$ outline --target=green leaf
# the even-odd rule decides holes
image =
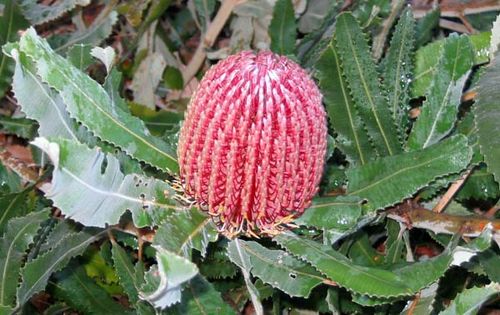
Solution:
[[[433,33],[433,29],[439,25],[439,21],[441,13],[438,6],[433,9],[426,14],[417,22],[416,29],[416,47],[420,47],[425,44],[432,39]]]
[[[433,77],[436,76],[437,66],[441,58],[441,51],[448,38],[444,39],[435,41],[417,50],[415,57],[415,68],[411,91],[413,99],[422,96],[423,96],[432,84]],[[491,33],[487,32],[468,36],[464,35],[461,37],[468,37],[472,45],[474,65],[484,63],[489,60],[488,51]]]
[[[274,6],[272,19],[269,28],[269,35],[271,39],[271,49],[272,51],[281,55],[290,55],[294,53],[296,37],[296,29],[295,14],[293,4],[291,0],[277,0]]]
[[[165,169],[177,172],[178,167],[173,150],[164,142],[150,135],[146,130],[143,122],[127,113],[113,107],[110,97],[99,84],[77,69],[69,62],[58,55],[48,46],[47,42],[36,35],[35,31],[31,27],[20,40],[20,50],[26,54],[36,65],[38,75],[51,86],[59,92],[64,101],[71,116],[79,121],[98,137],[123,149],[126,153],[140,161],[144,161],[160,169]]]
[[[36,70],[33,63],[17,50],[14,49],[9,52],[16,62],[16,65],[12,84],[14,93],[22,110],[28,118],[36,120],[39,124],[38,135],[45,137],[51,137],[51,136],[77,140],[79,139],[79,133],[77,124],[72,120],[66,111],[64,102],[58,93],[53,90],[36,75]]]
[[[495,180],[492,174],[487,171],[483,164],[482,166],[474,170],[467,179],[457,194],[456,193],[455,199],[462,201],[473,199],[476,200],[482,200],[493,199],[497,198],[500,194],[499,185]]]
[[[68,49],[66,55],[68,60],[77,68],[84,73],[88,67],[95,61],[91,54],[91,51],[93,47],[92,45],[82,44],[76,44]]]
[[[23,191],[9,194],[5,194],[0,197],[0,210],[1,208],[0,217],[0,236],[5,231],[8,225],[8,220],[13,217],[25,215],[24,214],[28,211],[26,202],[27,196],[27,190]]]
[[[152,268],[146,275],[146,282],[142,289],[141,298],[151,303],[157,308],[163,309],[181,301],[181,287],[198,274],[198,269],[196,265],[183,257],[174,254],[158,246],[154,248],[157,250],[156,259],[158,263],[158,268]]]
[[[413,54],[415,31],[415,21],[413,17],[413,13],[410,9],[406,9],[402,14],[395,28],[387,55],[383,61],[384,66],[383,77],[383,87],[387,94],[388,102],[392,117],[399,129],[399,138],[404,139],[406,135],[406,128],[408,124],[409,104],[410,97],[409,90],[413,65]]]
[[[363,232],[359,232],[356,236],[354,242],[350,245],[349,249],[348,256],[355,264],[366,266],[375,266],[380,265],[383,261],[382,255],[377,252],[373,247],[370,241],[367,233]]]
[[[435,70],[432,82],[427,94],[427,98],[422,107],[421,112],[417,120],[414,124],[408,140],[408,146],[412,151],[421,148],[425,148],[439,141],[448,135],[454,126],[457,119],[458,107],[460,105],[462,92],[469,73],[472,66],[474,57],[469,39],[465,36],[458,36],[452,35],[445,40],[440,60]]]
[[[336,32],[337,48],[341,59],[345,75],[350,87],[353,98],[370,137],[379,154],[383,156],[396,154],[401,151],[396,125],[392,117],[386,100],[382,92],[378,74],[368,46],[367,41],[359,25],[353,16],[349,13],[343,13],[337,17]]]
[[[92,280],[85,272],[84,267],[72,264],[54,275],[54,282],[52,282],[55,297],[63,300],[74,309],[89,314],[124,314],[127,310],[113,299],[106,291]]]
[[[339,58],[334,39],[332,39],[318,61],[315,66],[320,87],[324,96],[324,100],[329,117],[330,126],[337,133],[336,140],[336,145],[346,156],[348,161],[354,165],[363,164],[376,157],[377,154],[369,140],[365,127],[354,104],[346,81],[342,74],[342,69]]]
[[[191,209],[173,213],[165,218],[158,229],[154,238],[153,243],[175,254],[190,258],[192,249],[196,249],[201,252],[202,256],[205,256],[208,243],[216,241],[218,237],[217,229],[211,218],[196,208],[189,208]]]
[[[241,250],[250,263],[249,270],[253,276],[257,277],[263,281],[293,297],[308,297],[312,289],[327,280],[312,267],[308,264],[290,255],[286,252],[281,250],[270,250],[255,242],[239,240]],[[238,255],[233,251],[237,250],[233,242],[228,245],[229,256],[233,256]]]
[[[30,119],[20,118],[13,118],[4,116],[0,116],[0,124],[2,132],[14,134],[20,137],[29,139],[33,138],[36,133],[36,123]]]
[[[81,255],[90,244],[99,239],[100,235],[94,235],[87,232],[70,233],[62,239],[49,251],[26,263],[21,271],[22,281],[17,290],[17,297],[18,305],[22,305],[27,302],[30,297],[44,289],[51,274],[63,268],[73,257]]]
[[[48,219],[48,211],[32,212],[24,217],[14,218],[9,221],[7,227],[5,234],[1,233],[0,244],[0,305],[5,306],[14,305],[15,299],[16,289],[18,285],[19,271],[23,263],[26,252],[29,246],[33,241],[35,236],[40,228],[42,222]]]
[[[500,131],[500,127],[497,120],[500,116],[500,107],[498,106],[500,97],[500,90],[497,83],[500,79],[500,54],[498,51],[492,62],[481,77],[477,85],[477,94],[476,102],[473,107],[477,132],[478,141],[481,153],[484,155],[484,161],[486,162],[488,171],[494,175],[496,182],[500,182],[500,151],[500,137],[496,136]]]
[[[356,293],[372,297],[387,298],[411,295],[438,279],[445,272],[452,260],[452,256],[449,250],[427,261],[415,263],[391,270],[356,265],[350,260],[329,246],[299,237],[291,232],[285,232],[273,238],[277,242],[293,255],[309,262],[319,271],[340,286]]]
[[[406,228],[401,226],[398,222],[388,219],[386,225],[387,235],[387,239],[385,243],[386,253],[385,259],[385,263],[390,264],[398,263],[403,261],[403,251],[405,246],[403,237],[402,230],[407,234]]]
[[[0,18],[0,47],[8,42],[16,39],[18,31],[28,26],[28,24],[21,14],[18,5],[18,1],[6,0],[0,0],[0,4],[3,8],[1,17]],[[13,62],[4,53],[0,53],[0,98],[3,98],[5,91],[9,88],[11,81],[14,68]]]
[[[424,315],[433,314],[433,305],[435,301],[438,289],[438,283],[434,283],[426,288],[421,290],[419,298],[417,302],[414,306],[409,302],[403,311],[401,315]]]
[[[19,5],[25,17],[34,25],[42,24],[53,20],[61,16],[67,12],[73,9],[77,6],[86,6],[91,2],[88,0],[64,0],[58,1],[49,5],[45,5],[34,0],[20,0]]]
[[[138,289],[135,284],[135,273],[134,266],[129,256],[123,248],[118,244],[115,241],[112,245],[112,256],[117,276],[118,275],[120,283],[128,297],[131,304],[135,304],[139,301],[138,296]]]
[[[174,196],[175,192],[166,182],[136,174],[123,175],[119,168],[119,161],[110,154],[106,155],[97,148],[90,149],[85,145],[65,139],[58,139],[51,142],[44,138],[38,138],[32,143],[48,154],[54,165],[53,177],[50,190],[46,192],[46,197],[52,200],[64,215],[87,226],[103,227],[107,224],[117,224],[122,214],[127,210],[131,212],[136,226],[141,227],[152,225],[158,215],[164,216],[171,210],[176,208],[175,202],[165,195]]]
[[[476,287],[464,290],[460,293],[457,296],[445,310],[439,313],[441,315],[466,314],[477,314],[481,307],[481,305],[487,301],[494,296],[498,296],[500,291],[500,285],[497,283],[492,283],[484,287]]]
[[[113,3],[108,3],[108,5],[101,10],[98,16],[94,19],[90,25],[85,22],[81,10],[78,14],[73,16],[72,21],[76,28],[76,30],[70,34],[58,35],[53,36],[48,39],[57,52],[65,51],[69,48],[77,44],[85,44],[95,46],[100,44],[105,39],[110,36],[114,25],[118,19],[118,15],[116,11],[113,11]]]
[[[168,310],[169,314],[186,314],[195,315],[218,314],[224,315],[229,314],[236,314],[234,310],[230,307],[225,302],[221,297],[220,293],[214,289],[213,285],[201,276],[199,275],[189,281],[186,289],[183,292],[180,304],[175,306]]]
[[[355,196],[338,196],[336,197],[318,197],[314,199],[310,207],[305,210],[304,214],[294,221],[296,224],[325,229],[334,229],[347,230],[354,227],[361,215],[361,199]]]
[[[458,135],[422,150],[405,153],[399,155],[382,158],[365,165],[349,169],[346,173],[348,180],[348,191],[350,195],[357,196],[368,200],[368,210],[372,211],[393,205],[411,196],[423,187],[437,178],[453,173],[457,173],[466,168],[472,158],[472,151],[467,143],[467,139],[463,135]]]
[[[175,90],[181,90],[184,86],[184,84],[182,74],[180,70],[179,69],[169,65],[165,68],[163,75],[163,78],[164,84],[167,88]]]
[[[323,274],[340,286],[355,292],[371,296],[388,297],[411,294],[411,292],[406,284],[395,274],[385,270],[355,265],[347,258],[338,252],[333,250],[330,246],[323,245],[313,241],[301,238],[291,232],[287,232],[279,235],[274,238],[279,244],[294,255],[309,262]]]
[[[500,255],[492,249],[489,249],[481,253],[477,256],[480,264],[483,268],[490,280],[494,282],[500,283],[500,269],[497,267],[500,266]]]

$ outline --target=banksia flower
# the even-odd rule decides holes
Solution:
[[[267,233],[276,232],[281,225],[302,214],[317,191],[323,168],[326,148],[326,120],[319,90],[308,74],[295,63],[287,58],[268,52],[255,53],[245,51],[229,57],[211,68],[204,76],[191,100],[180,134],[178,149],[181,178],[186,194],[194,198],[202,209],[214,217],[221,230],[227,234],[234,235],[242,232],[252,234],[256,231]]]

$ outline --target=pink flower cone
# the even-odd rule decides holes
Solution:
[[[221,230],[230,235],[242,233],[253,234],[258,231],[271,234],[277,232],[283,224],[302,214],[317,191],[325,160],[327,130],[325,113],[320,92],[311,78],[299,65],[287,58],[269,52],[253,53],[248,50],[229,57],[211,68],[204,76],[191,100],[180,134],[178,149],[181,179],[187,195],[195,198],[200,207],[214,217]]]

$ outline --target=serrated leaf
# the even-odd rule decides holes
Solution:
[[[380,265],[383,261],[383,256],[375,250],[372,245],[368,236],[367,232],[359,232],[352,243],[349,247],[348,256],[355,264],[366,266],[375,266]]]
[[[433,33],[433,29],[438,26],[441,13],[437,5],[436,8],[434,8],[426,14],[417,22],[416,29],[416,47],[419,47],[427,43],[432,37]]]
[[[59,35],[52,36],[48,39],[57,52],[65,51],[69,48],[77,44],[86,44],[94,46],[98,45],[111,34],[113,26],[118,21],[118,15],[116,11],[113,11],[113,4],[109,3],[106,7],[104,7],[97,17],[93,20],[92,24],[88,25],[84,20],[82,12],[73,16],[72,21],[77,30],[69,34]]]
[[[392,114],[393,120],[399,128],[399,138],[404,140],[406,133],[406,128],[408,123],[410,93],[409,90],[413,68],[413,54],[415,31],[415,22],[411,9],[406,9],[402,14],[395,28],[387,55],[383,61],[384,66],[383,75],[383,87],[386,91],[390,110]]]
[[[35,0],[19,0],[19,5],[25,17],[34,25],[42,24],[53,20],[61,16],[67,12],[73,9],[77,6],[85,6],[90,4],[90,0],[61,0],[50,3],[50,5],[46,5]]]
[[[477,257],[480,264],[483,268],[490,280],[494,282],[500,283],[500,269],[497,267],[500,266],[500,255],[492,249],[489,249],[479,254]]]
[[[104,227],[108,224],[117,224],[122,214],[127,210],[131,212],[136,226],[141,227],[153,224],[156,214],[164,215],[176,207],[175,203],[165,195],[173,196],[175,192],[166,182],[136,174],[124,175],[120,170],[120,165],[118,160],[110,154],[106,155],[97,148],[90,149],[85,145],[65,139],[58,139],[51,142],[44,138],[37,138],[33,143],[45,152],[50,158],[54,165],[53,177],[50,190],[46,191],[46,197],[52,200],[65,216],[88,226]]]
[[[63,300],[74,309],[85,312],[87,314],[122,314],[127,313],[127,309],[120,304],[114,301],[112,297],[101,287],[90,278],[85,272],[84,267],[73,264],[54,275],[54,282],[50,282],[54,287],[54,296]]]
[[[484,287],[476,287],[464,290],[456,296],[456,297],[446,309],[438,314],[442,315],[465,314],[477,314],[481,307],[481,305],[487,301],[494,296],[498,296],[500,293],[500,284],[496,283],[492,283]]]
[[[329,117],[330,126],[337,133],[336,140],[336,145],[346,156],[349,162],[354,165],[360,164],[364,164],[378,155],[370,142],[363,123],[357,109],[355,107],[346,81],[344,77],[337,50],[335,47],[335,39],[332,39],[317,62],[315,66],[320,87],[324,96],[324,100]]]
[[[49,251],[26,263],[21,272],[22,281],[17,290],[17,301],[18,305],[22,305],[27,302],[30,297],[44,289],[47,284],[48,280],[52,273],[62,269],[73,257],[81,255],[90,244],[99,239],[100,235],[94,235],[87,232],[70,233]]]
[[[416,98],[424,95],[431,85],[433,78],[436,74],[437,68],[441,55],[441,50],[448,39],[444,39],[438,40],[418,49],[415,55],[415,67],[411,90],[412,97]],[[486,32],[467,36],[462,34],[462,37],[468,37],[472,45],[474,65],[477,65],[488,61],[488,49],[490,41],[490,33]]]
[[[398,133],[394,120],[393,120],[386,100],[382,92],[378,74],[365,37],[359,25],[353,16],[349,13],[343,13],[337,17],[336,31],[337,47],[347,81],[357,108],[376,149],[381,156],[398,154],[401,150],[401,146],[398,139]]]
[[[208,248],[208,255],[199,266],[200,272],[202,274],[206,277],[210,279],[222,279],[231,278],[235,277],[238,271],[237,267],[229,260],[226,248],[222,248],[216,245],[212,248]]]
[[[6,229],[8,225],[8,220],[13,217],[20,216],[24,215],[27,211],[26,199],[27,197],[27,190],[23,191],[9,194],[5,194],[0,197],[0,210],[1,208],[0,217],[0,235],[2,235]]]
[[[136,272],[135,273],[134,266],[130,258],[122,247],[116,243],[112,243],[112,257],[117,276],[118,275],[120,283],[128,297],[131,304],[135,304],[139,301],[138,294],[138,289],[134,281]]]
[[[48,219],[49,211],[32,212],[24,217],[14,218],[9,221],[5,233],[1,233],[0,244],[0,305],[7,306],[14,305],[19,276],[19,271],[23,263],[25,254],[29,246],[33,241],[42,222]]]
[[[434,283],[426,288],[421,290],[419,298],[416,304],[408,303],[406,308],[403,310],[402,315],[425,315],[432,314],[433,308],[432,306],[435,301],[437,293],[438,287],[438,283]]]
[[[18,1],[6,0],[0,0],[0,5],[3,6],[3,13],[0,19],[0,47],[11,41],[15,40],[17,37],[17,31],[26,27],[29,25],[26,20],[22,16],[18,6]],[[14,70],[14,63],[2,52],[0,52],[0,98],[3,98],[5,92],[10,85],[12,78],[12,74]]]
[[[405,153],[379,159],[368,164],[347,170],[346,174],[348,179],[348,191],[350,195],[357,196],[368,200],[368,211],[372,211],[393,205],[411,196],[423,187],[437,178],[453,173],[457,173],[466,168],[472,158],[472,150],[468,145],[467,140],[464,136],[458,135],[422,150]]]
[[[160,169],[166,169],[177,172],[178,166],[173,150],[164,142],[150,135],[142,121],[117,108],[113,108],[110,97],[99,84],[77,69],[66,60],[57,54],[48,46],[47,42],[39,37],[31,27],[22,37],[20,43],[20,50],[30,57],[37,67],[37,74],[52,87],[59,91],[71,116],[79,121],[98,137],[122,148],[126,153],[140,161],[144,161]]]
[[[140,298],[149,302],[157,308],[163,309],[181,301],[181,289],[184,284],[195,276],[198,272],[197,266],[188,260],[182,257],[165,250],[160,247],[156,247],[157,251],[156,258],[158,265],[157,269],[150,270],[146,275],[146,282],[140,293]]]
[[[37,76],[33,63],[28,60],[24,54],[20,54],[18,50],[14,49],[9,52],[16,62],[15,70],[13,78],[13,88],[14,94],[22,110],[28,118],[35,120],[39,123],[38,134],[44,137],[59,137],[76,140],[79,139],[79,132],[76,123],[71,119],[66,111],[63,101],[59,94],[53,90]]]
[[[270,47],[273,52],[283,55],[290,55],[294,53],[296,37],[296,29],[295,14],[293,4],[291,0],[277,0],[274,6],[272,19],[268,29],[271,40],[271,45]]]
[[[293,255],[309,262],[319,271],[340,286],[356,293],[372,297],[387,298],[411,295],[438,279],[445,272],[452,260],[452,256],[449,250],[429,260],[412,264],[391,270],[356,265],[350,260],[329,246],[299,237],[291,232],[287,232],[279,235],[273,239]]]
[[[297,257],[309,262],[323,274],[340,286],[352,291],[373,296],[386,297],[412,294],[406,284],[395,274],[385,270],[355,265],[347,258],[329,246],[323,245],[307,239],[301,238],[292,233],[288,232],[279,235],[274,238],[280,245]]]
[[[168,310],[169,314],[190,314],[194,315],[217,314],[225,315],[228,314],[236,314],[234,310],[225,303],[219,292],[215,290],[211,283],[199,275],[189,281],[186,289],[183,292],[181,302]]]
[[[499,186],[491,173],[489,173],[483,165],[483,167],[478,168],[473,171],[469,176],[454,198],[460,201],[468,200],[472,199],[476,200],[480,200],[495,199],[500,193]]]
[[[192,249],[197,249],[204,257],[206,253],[206,248],[210,242],[216,241],[218,237],[217,229],[211,218],[196,208],[191,208],[188,210],[177,212],[167,216],[158,229],[154,238],[153,243],[175,254],[190,258]]]
[[[442,51],[441,56],[435,71],[432,82],[427,94],[427,99],[423,104],[421,112],[417,120],[414,124],[408,140],[408,147],[413,150],[427,147],[439,141],[448,135],[454,126],[457,119],[458,107],[461,102],[461,97],[464,86],[473,63],[473,54],[470,41],[466,36],[456,36],[452,35],[445,41]]]
[[[481,153],[484,155],[484,161],[486,162],[488,171],[492,173],[496,181],[500,182],[500,151],[500,137],[495,136],[500,132],[498,121],[500,114],[500,106],[498,106],[500,97],[500,90],[497,83],[500,79],[500,54],[498,51],[491,64],[488,66],[477,84],[477,95],[476,102],[473,107],[478,141]]]
[[[239,240],[241,250],[250,263],[248,271],[263,281],[293,297],[303,297],[307,298],[313,288],[327,280],[312,267],[308,264],[290,255],[286,252],[281,250],[270,250],[255,242]],[[234,244],[230,243],[228,247],[229,255],[236,256]]]
[[[335,197],[320,197],[314,198],[310,207],[305,210],[304,214],[294,221],[296,224],[325,229],[332,229],[347,230],[355,225],[362,214],[361,207],[361,199],[355,196],[339,196]]]

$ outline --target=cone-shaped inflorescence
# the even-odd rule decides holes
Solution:
[[[290,59],[269,52],[253,53],[248,50],[229,57],[211,68],[204,76],[188,107],[186,118],[181,130],[178,148],[181,178],[187,195],[195,198],[200,207],[212,215],[222,231],[231,236],[242,232],[252,234],[257,231],[268,233],[276,232],[281,224],[286,223],[300,215],[309,204],[317,189],[322,173],[325,155],[327,130],[325,114],[318,88],[305,71]]]

